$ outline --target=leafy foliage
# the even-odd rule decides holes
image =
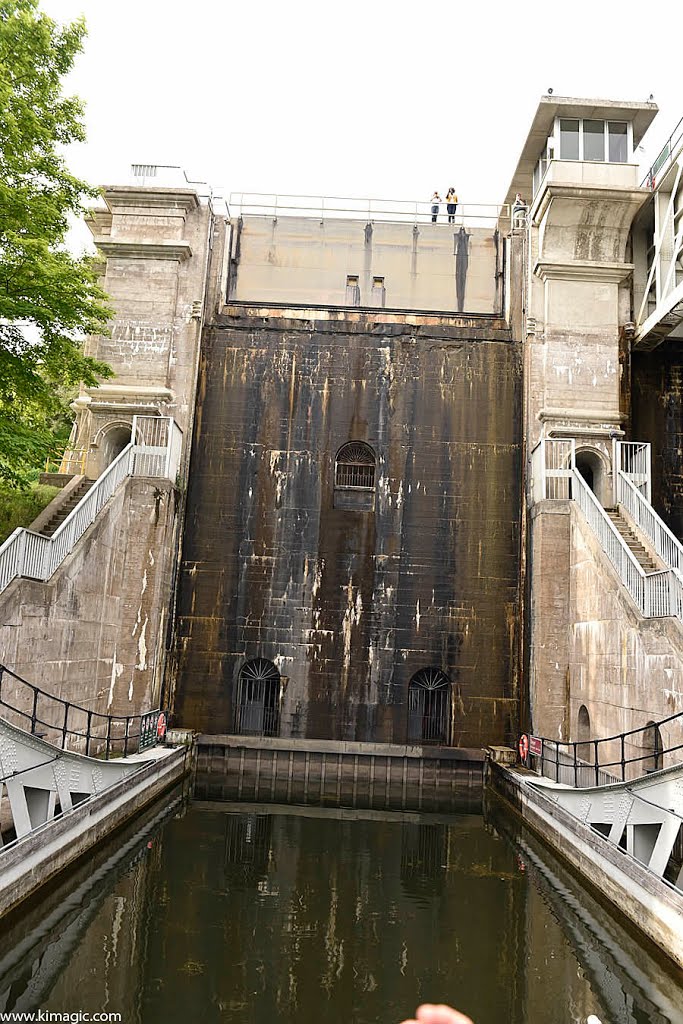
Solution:
[[[84,355],[80,339],[86,334],[104,331],[110,314],[91,257],[73,257],[64,245],[69,215],[82,215],[87,201],[98,193],[67,171],[61,147],[84,139],[81,102],[77,98],[63,96],[61,82],[82,47],[85,29],[82,19],[62,28],[38,10],[38,0],[0,0],[0,478],[19,484],[55,444],[55,429],[63,428],[68,414],[65,395],[74,392],[80,381],[92,387],[112,372],[105,364]]]

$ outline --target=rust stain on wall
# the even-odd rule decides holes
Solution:
[[[408,683],[417,670],[434,665],[447,673],[452,685],[452,742],[467,747],[506,740],[516,728],[519,554],[521,361],[519,348],[500,321],[454,319],[450,323],[394,322],[356,313],[353,318],[316,321],[257,315],[225,316],[205,331],[176,621],[176,713],[181,724],[214,733],[230,731],[237,680],[244,661],[259,655],[274,662],[287,683],[282,699],[280,735],[406,742]],[[377,456],[374,511],[334,507],[334,464],[336,452],[348,440],[365,441]]]

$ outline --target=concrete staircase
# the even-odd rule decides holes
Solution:
[[[90,489],[95,482],[92,478],[83,477],[79,484],[74,488],[64,502],[61,503],[54,513],[40,529],[40,533],[44,536],[51,537],[75,507]]]
[[[631,528],[622,514],[615,508],[606,508],[604,510],[643,569],[646,574],[659,571],[662,567],[640,541],[635,531]]]

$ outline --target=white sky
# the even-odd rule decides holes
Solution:
[[[127,183],[130,162],[180,164],[192,179],[206,181],[225,196],[231,190],[423,200],[453,184],[463,203],[502,202],[540,96],[551,86],[556,95],[645,101],[652,92],[661,109],[639,155],[646,168],[683,114],[680,56],[681,1],[662,0],[650,5],[640,0],[575,0],[571,3],[524,1],[515,5],[491,0],[435,0],[423,5],[384,0],[344,0],[337,4],[316,0],[191,0],[42,0],[42,9],[61,22],[84,13],[89,29],[84,51],[66,86],[86,100],[88,141],[68,154],[72,170],[96,184]]]

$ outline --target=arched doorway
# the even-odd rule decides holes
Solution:
[[[646,774],[656,771],[663,767],[663,747],[661,734],[658,726],[653,722],[648,722],[643,734],[642,747],[642,759],[643,772]]]
[[[603,458],[596,450],[585,448],[576,450],[575,463],[577,472],[581,475],[600,502],[605,505],[606,473]]]
[[[450,725],[450,700],[451,694],[449,678],[440,669],[430,667],[419,670],[410,680],[408,692],[408,742],[447,745],[449,741]]]
[[[581,705],[578,714],[577,739],[578,744],[577,751],[578,758],[582,761],[592,763],[593,759],[592,748],[590,741],[590,733],[591,729],[589,713],[585,705]]]
[[[101,435],[99,443],[100,450],[99,465],[100,474],[106,469],[131,441],[131,423],[116,423],[106,426]]]
[[[277,736],[279,732],[280,673],[271,661],[259,657],[246,662],[243,666],[240,673],[234,710],[234,724],[235,732],[242,735]]]

